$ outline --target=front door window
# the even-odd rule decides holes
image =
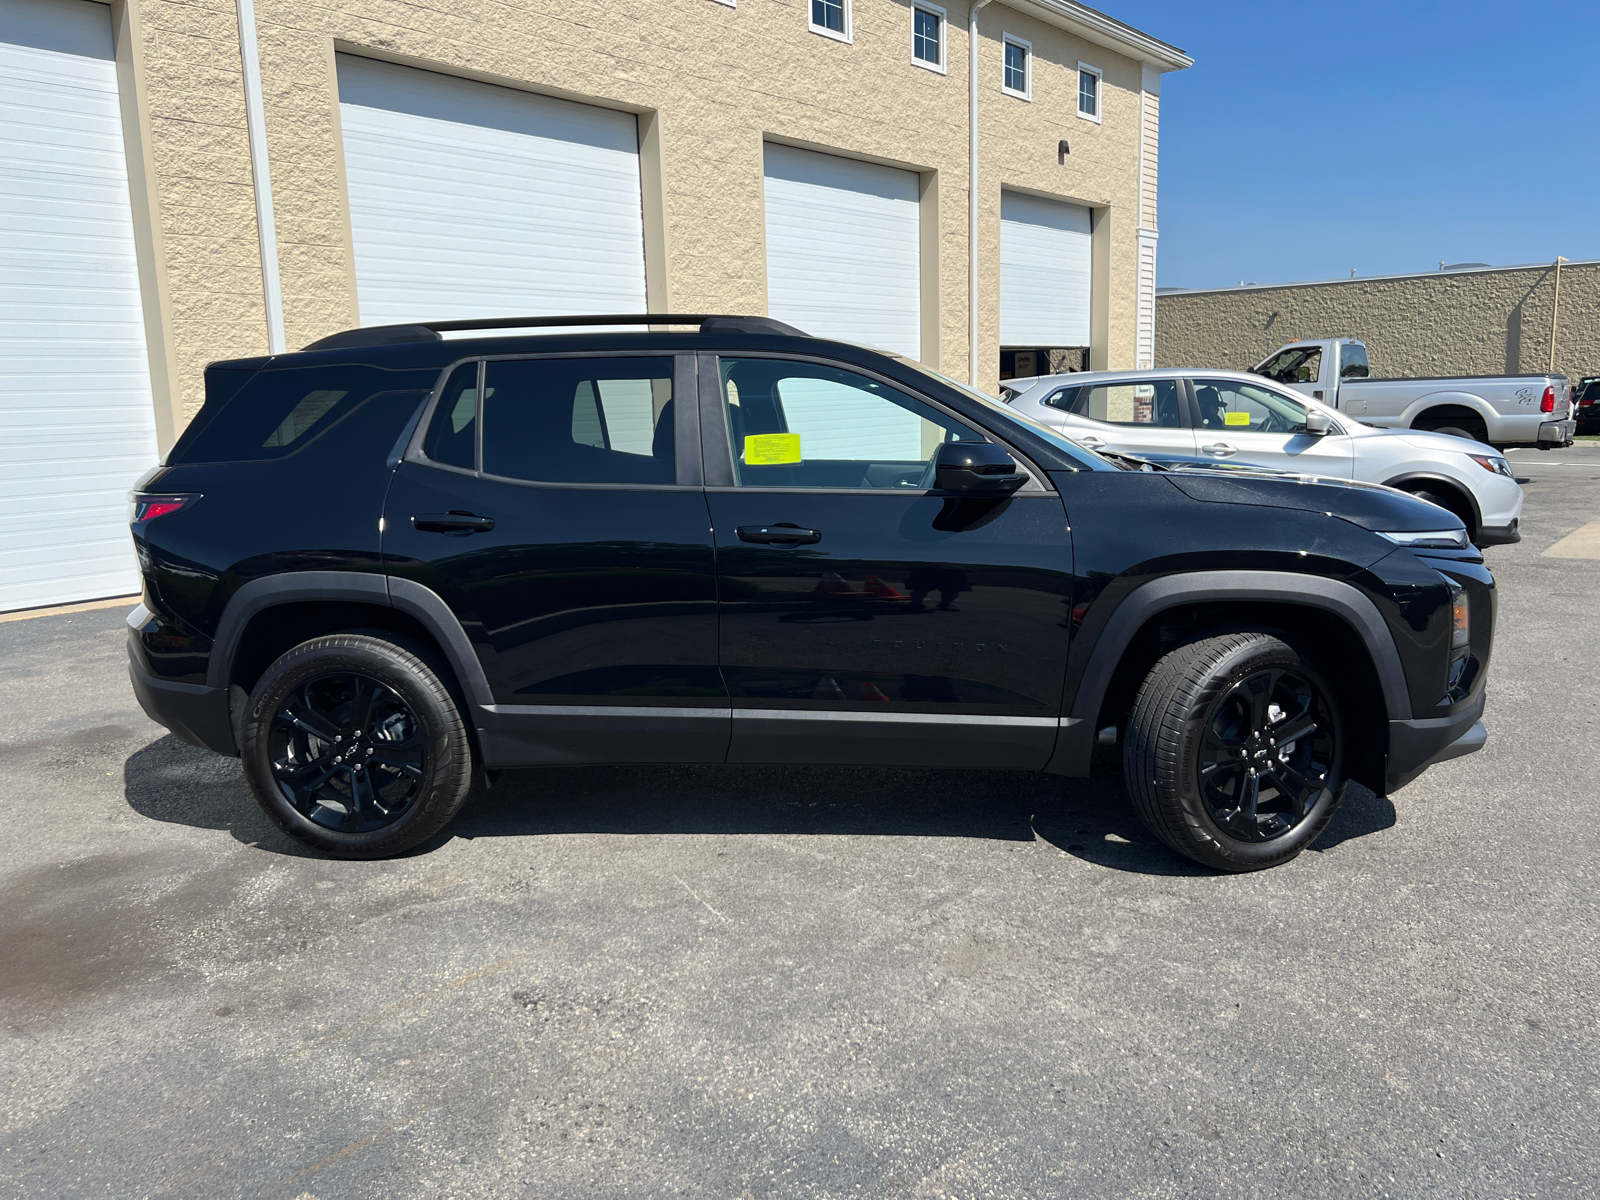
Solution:
[[[930,464],[939,446],[947,441],[984,440],[982,435],[891,386],[850,371],[823,365],[759,358],[721,360],[721,380],[736,482],[744,486],[924,490],[931,486]]]

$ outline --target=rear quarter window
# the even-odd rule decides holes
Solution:
[[[260,371],[238,389],[192,438],[185,438],[176,448],[172,462],[187,464],[270,460],[285,457],[308,446],[377,393],[430,388],[439,373],[435,370],[391,370],[365,365],[337,365]]]

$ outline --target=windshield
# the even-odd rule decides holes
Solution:
[[[1128,469],[1078,444],[1045,424],[1032,419],[1009,407],[997,398],[903,356],[896,356],[896,360],[940,382],[982,405],[992,413],[1022,427],[1092,470],[1115,470]]]

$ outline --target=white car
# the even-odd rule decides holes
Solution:
[[[1372,428],[1294,391],[1247,372],[1172,368],[1146,371],[1077,373],[1005,381],[1003,396],[1018,412],[1056,428],[1086,448],[1153,457],[1236,463],[1390,485],[1455,512],[1478,547],[1518,542],[1523,495],[1503,454],[1487,445],[1440,433]]]

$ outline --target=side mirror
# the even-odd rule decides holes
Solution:
[[[941,445],[935,457],[935,486],[938,490],[973,495],[1008,495],[1022,486],[1027,476],[1018,471],[1016,463],[1002,446],[987,442],[949,442]]]
[[[1331,419],[1327,413],[1317,410],[1307,410],[1305,425],[1305,432],[1312,436],[1324,436],[1330,432],[1332,425]]]

